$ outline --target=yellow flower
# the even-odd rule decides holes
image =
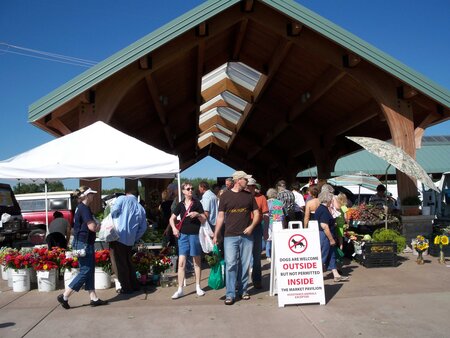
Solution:
[[[417,241],[422,242],[425,240],[424,236],[420,235],[417,236]]]
[[[449,238],[446,236],[441,236],[441,244],[444,245],[448,245],[449,243]]]
[[[48,270],[48,265],[46,264],[44,264],[43,267],[44,270]]]
[[[437,235],[434,240],[434,244],[437,245],[439,245],[441,241],[440,237],[442,236]]]

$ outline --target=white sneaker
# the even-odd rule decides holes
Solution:
[[[182,290],[179,290],[177,291],[173,294],[171,298],[173,299],[177,299],[183,296],[184,295]]]
[[[197,295],[200,297],[205,295],[205,293],[201,288],[197,288],[196,291]]]

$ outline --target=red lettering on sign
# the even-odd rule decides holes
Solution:
[[[312,278],[296,278],[294,279],[288,279],[288,285],[303,285],[314,284],[314,279]]]
[[[304,262],[300,263],[284,263],[283,265],[283,269],[286,270],[293,270],[312,269],[316,269],[317,267],[317,262]]]

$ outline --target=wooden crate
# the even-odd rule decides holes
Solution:
[[[374,242],[372,243],[366,243],[363,247],[361,258],[361,264],[367,268],[380,267],[393,267],[397,266],[397,244],[394,242]]]

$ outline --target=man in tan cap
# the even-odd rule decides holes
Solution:
[[[225,304],[230,305],[234,304],[236,297],[236,284],[238,276],[240,276],[238,283],[238,297],[246,300],[250,299],[247,289],[249,276],[248,272],[253,248],[253,239],[252,232],[260,220],[260,215],[256,201],[250,192],[245,190],[248,180],[251,176],[242,171],[236,171],[232,176],[234,183],[233,188],[224,192],[220,198],[219,209],[214,238],[214,243],[218,243],[218,239],[226,217],[224,237],[224,254],[226,274],[226,295]]]
[[[254,241],[252,254],[253,258],[252,273],[252,281],[254,289],[262,289],[262,281],[261,258],[262,245],[263,229],[263,219],[267,227],[269,222],[269,211],[266,197],[260,193],[256,191],[257,183],[253,177],[248,180],[247,189],[254,197],[257,203],[259,212],[261,217],[253,232]]]

